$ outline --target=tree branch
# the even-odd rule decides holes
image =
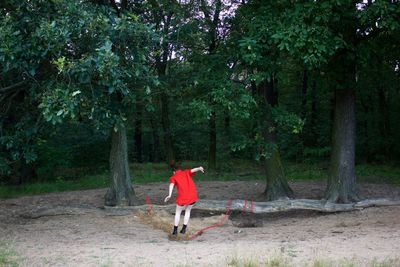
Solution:
[[[5,94],[13,91],[26,84],[26,81],[22,81],[17,83],[6,87],[0,88],[0,94]]]
[[[121,3],[121,10],[123,11],[127,10],[128,4],[128,0],[122,0]]]
[[[120,11],[115,1],[116,0],[110,0],[110,2],[113,8],[116,10],[118,18],[120,15]]]

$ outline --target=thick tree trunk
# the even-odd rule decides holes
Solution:
[[[208,168],[211,170],[215,170],[216,168],[216,153],[217,149],[216,132],[216,116],[215,111],[213,111],[209,120],[209,145],[208,164]]]
[[[166,11],[155,14],[156,24],[156,29],[162,37],[159,44],[160,54],[155,56],[156,66],[157,72],[161,82],[168,86],[168,68],[170,53],[172,53],[170,50],[172,46],[170,46],[169,38],[167,38],[171,32],[171,23],[174,12],[170,11]],[[169,115],[169,101],[167,92],[164,90],[160,96],[161,108],[161,122],[163,131],[163,135],[165,158],[167,165],[176,160],[175,159],[175,155],[173,147],[173,143],[171,129],[171,125]],[[153,2],[158,7],[157,1]]]
[[[155,119],[151,117],[150,120],[150,122],[152,130],[152,142],[149,151],[149,161],[152,162],[159,162],[160,160],[160,140],[158,130]]]
[[[220,15],[222,5],[221,0],[217,0],[213,3],[215,3],[215,8],[214,13],[212,16],[207,4],[210,4],[206,1],[200,1],[200,10],[203,12],[205,20],[209,26],[208,30],[210,41],[208,45],[208,49],[209,55],[214,54],[217,48],[218,31],[218,27],[220,19],[219,15]],[[216,115],[215,110],[213,110],[210,117],[209,122],[209,140],[208,163],[208,168],[211,170],[215,170],[217,165],[216,161],[217,147],[216,134],[217,136],[216,129]],[[213,102],[211,99],[210,103],[213,104]]]
[[[326,199],[331,202],[347,203],[359,200],[356,185],[355,160],[355,126],[356,122],[355,113],[355,93],[353,89],[337,89],[335,92],[335,106],[333,132],[331,161],[330,166],[330,177],[329,175],[326,195]]]
[[[379,102],[379,111],[380,115],[379,126],[379,131],[381,136],[382,144],[382,151],[385,156],[386,160],[390,158],[390,147],[388,142],[390,134],[389,121],[387,94],[387,92],[383,86],[384,85],[380,85],[378,89]]]
[[[308,114],[307,109],[307,96],[309,77],[308,72],[306,68],[304,68],[303,73],[302,81],[301,98],[301,119],[305,120],[308,125],[307,114]],[[302,145],[303,149],[301,150],[304,150],[304,146],[306,146],[311,142],[308,142],[310,133],[312,131],[303,131],[299,136],[300,138],[299,143]]]
[[[277,147],[277,135],[276,128],[273,121],[271,108],[275,105],[277,105],[277,93],[275,89],[276,82],[274,78],[271,78],[270,82],[265,81],[265,82],[261,84],[267,110],[264,125],[263,135],[265,143],[270,146],[269,156],[265,159],[266,181],[266,188],[264,192],[264,200],[269,201],[279,199],[286,199],[294,196],[292,189],[289,186],[286,178],[284,174],[279,151]]]
[[[370,137],[369,138],[370,127],[371,129],[369,117],[370,115],[370,107],[366,104],[368,103],[372,103],[371,99],[367,101],[361,98],[360,101],[364,114],[363,119],[362,128],[364,131],[363,137],[364,137],[363,150],[363,155],[367,162],[369,163],[373,161],[373,153],[371,153],[371,151],[370,146],[368,141]]]
[[[264,131],[264,138],[265,142],[271,146],[271,150],[266,159],[265,160],[266,182],[266,188],[264,192],[264,197],[265,201],[268,201],[280,199],[284,199],[294,197],[294,193],[288,184],[284,173],[279,151],[275,146],[277,141],[276,130],[272,122],[272,117],[268,116],[266,120],[266,128]]]
[[[136,108],[135,129],[134,137],[135,143],[135,157],[137,162],[142,163],[143,161],[143,157],[142,150],[143,152],[142,137],[142,105],[138,103],[136,104]]]
[[[111,130],[111,139],[110,164],[110,172],[111,184],[105,196],[105,206],[134,205],[138,205],[140,204],[135,194],[131,181],[128,162],[128,158],[126,129],[123,127],[119,127],[117,131]]]
[[[9,178],[10,185],[11,184],[16,185],[20,185],[25,183],[34,181],[37,177],[37,175],[34,166],[31,164],[27,164],[24,159],[15,162],[12,166],[13,171]]]
[[[310,114],[311,119],[311,123],[313,130],[316,125],[317,117],[317,94],[316,85],[316,81],[314,80],[312,85],[311,96],[312,100],[311,107],[311,116]]]
[[[164,143],[165,155],[167,164],[171,163],[171,162],[175,161],[175,153],[174,153],[172,137],[170,124],[169,115],[169,105],[168,101],[167,96],[164,92],[161,97],[161,102],[162,116],[161,121],[162,119],[162,125],[164,136]]]
[[[292,190],[289,186],[286,178],[284,174],[279,152],[276,150],[272,152],[270,157],[266,159],[265,167],[266,169],[266,178],[267,184],[266,188],[264,192],[264,197],[265,201],[269,201],[279,199],[284,199],[294,197],[294,194]]]
[[[306,118],[307,112],[307,98],[308,80],[308,72],[305,68],[303,72],[302,86],[301,97],[302,101],[302,105],[301,118],[304,119]]]

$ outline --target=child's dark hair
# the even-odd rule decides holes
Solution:
[[[172,160],[169,165],[170,165],[170,166],[172,170],[172,171],[176,171],[176,170],[180,169],[180,167],[178,163],[173,160]]]

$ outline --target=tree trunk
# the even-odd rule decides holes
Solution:
[[[169,164],[174,161],[175,161],[175,153],[174,155],[172,136],[170,127],[169,112],[169,105],[168,101],[167,96],[164,92],[161,97],[161,105],[162,119],[161,117],[162,122],[162,126],[164,134],[164,143],[165,155],[167,164]]]
[[[143,155],[142,150],[143,152],[142,135],[142,105],[138,103],[136,104],[136,108],[135,129],[134,137],[135,143],[135,157],[137,162],[142,163],[143,161]]]
[[[388,101],[387,92],[383,86],[384,85],[379,85],[378,91],[379,101],[378,100],[379,105],[378,107],[380,116],[379,123],[379,130],[381,137],[381,148],[384,155],[386,159],[390,159],[390,147],[388,142],[390,134],[389,133],[390,131],[389,126]]]
[[[294,196],[292,189],[289,186],[285,175],[284,174],[279,151],[277,147],[277,135],[276,128],[273,122],[272,114],[272,107],[277,105],[277,93],[275,88],[276,80],[272,77],[270,81],[265,81],[261,84],[267,110],[267,113],[264,124],[263,135],[265,143],[269,145],[270,152],[265,161],[266,179],[266,188],[264,192],[264,199],[267,201],[289,198]]]
[[[215,111],[213,111],[209,120],[209,145],[208,164],[208,168],[211,170],[215,170],[216,168],[216,155],[217,147],[216,149],[217,144],[216,137],[216,116]]]
[[[9,180],[10,184],[15,185],[21,185],[25,183],[34,182],[37,177],[37,175],[34,166],[31,164],[26,164],[25,159],[21,159],[12,164],[12,168],[13,170],[11,175],[10,176]]]
[[[330,168],[330,177],[329,175],[326,195],[326,199],[331,202],[347,203],[359,200],[356,185],[355,160],[355,125],[356,121],[355,114],[355,93],[353,89],[337,89],[335,92],[335,105],[334,120],[332,140],[332,150]]]
[[[303,73],[302,81],[301,98],[301,119],[306,121],[308,122],[306,119],[308,113],[307,110],[307,101],[308,81],[308,72],[306,68],[304,68]],[[302,151],[304,151],[304,146],[307,145],[308,138],[307,138],[310,132],[311,131],[302,131],[300,135],[299,136],[298,142],[301,146],[302,147]]]
[[[159,162],[160,160],[160,140],[158,130],[155,119],[152,116],[150,119],[150,122],[152,130],[152,142],[149,151],[149,161],[152,162]]]
[[[302,86],[301,97],[302,101],[302,105],[301,118],[304,119],[306,118],[307,112],[307,98],[308,80],[308,73],[306,69],[304,69],[303,73]]]
[[[105,196],[105,206],[134,205],[138,205],[140,204],[135,194],[131,181],[128,162],[128,158],[126,129],[123,127],[119,127],[116,131],[111,129],[111,139],[110,164],[110,172],[111,184]]]
[[[311,104],[311,108],[310,123],[311,127],[310,127],[312,139],[314,140],[314,144],[315,144],[316,136],[317,136],[316,132],[317,116],[317,96],[316,81],[314,80],[312,84],[311,93],[311,99],[312,97]]]
[[[220,15],[222,4],[221,0],[217,0],[213,3],[215,3],[215,8],[213,16],[209,10],[207,1],[200,1],[200,10],[203,12],[205,20],[208,25],[208,30],[210,41],[208,45],[208,54],[211,55],[215,54],[217,47],[218,31],[218,27],[220,19],[219,15]],[[216,161],[217,146],[216,137],[216,114],[215,110],[213,110],[210,117],[209,122],[209,140],[208,163],[208,168],[211,170],[216,170]],[[212,99],[210,102],[214,107]]]
[[[373,153],[371,153],[370,144],[368,141],[370,137],[369,138],[370,126],[370,122],[369,118],[370,114],[370,107],[366,104],[368,103],[372,103],[372,100],[363,100],[363,98],[360,98],[360,102],[361,106],[363,109],[364,116],[362,125],[362,129],[364,130],[364,134],[363,136],[365,141],[362,143],[363,149],[362,148],[362,153],[367,162],[367,163],[371,163],[373,160]]]

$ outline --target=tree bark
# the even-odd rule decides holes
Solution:
[[[139,205],[140,204],[136,196],[132,186],[128,162],[128,158],[127,141],[126,131],[125,127],[119,127],[116,131],[111,129],[111,137],[110,166],[110,172],[111,184],[105,196],[105,206],[135,205]]]
[[[304,69],[303,71],[302,88],[301,94],[302,104],[301,118],[304,119],[306,118],[307,112],[307,98],[308,80],[308,73],[307,69]]]
[[[211,170],[215,170],[216,168],[216,153],[217,149],[216,132],[216,116],[215,111],[213,111],[209,120],[209,145],[208,164],[208,168]]]
[[[169,105],[166,93],[162,93],[161,100],[161,110],[162,114],[161,115],[162,125],[164,136],[164,147],[165,151],[166,163],[168,164],[174,161],[175,161],[175,153],[174,153],[172,137],[170,124],[169,113]]]
[[[310,129],[311,135],[314,145],[315,145],[316,138],[317,136],[316,132],[317,116],[317,93],[316,82],[314,78],[311,89],[311,105],[310,124]]]
[[[264,124],[263,135],[265,143],[271,147],[267,157],[265,160],[266,182],[266,188],[264,192],[264,200],[269,201],[279,199],[283,199],[291,197],[294,197],[294,194],[291,188],[290,188],[283,170],[279,150],[277,147],[277,133],[272,116],[272,107],[277,105],[277,93],[275,88],[276,80],[272,76],[270,81],[265,81],[261,84],[266,106],[267,112]]]
[[[389,122],[388,103],[387,98],[388,100],[387,93],[387,92],[383,86],[384,85],[379,85],[378,91],[379,101],[378,100],[379,105],[378,107],[380,116],[379,125],[379,131],[381,136],[382,144],[382,151],[385,156],[386,160],[390,158],[390,147],[388,142],[390,134]]]
[[[34,181],[37,177],[36,171],[33,164],[26,164],[25,159],[21,159],[12,164],[12,169],[13,169],[12,173],[9,177],[9,180],[10,184],[15,185],[20,185]]]
[[[134,138],[135,142],[135,157],[137,162],[142,163],[143,161],[143,156],[142,131],[142,105],[138,103],[136,105],[136,109],[135,128]]]
[[[200,8],[204,15],[204,17],[209,29],[208,30],[210,40],[208,46],[208,54],[210,55],[214,54],[218,46],[217,42],[218,38],[218,26],[220,19],[220,14],[222,6],[221,0],[215,1],[215,8],[213,16],[209,11],[207,1],[202,0],[200,3]],[[211,116],[209,120],[209,140],[208,163],[208,168],[211,170],[215,170],[217,165],[216,160],[217,158],[216,153],[217,155],[216,126],[216,113],[215,109],[211,112]],[[212,99],[210,102],[213,107],[213,103]]]
[[[330,168],[330,174],[328,180],[326,195],[326,199],[331,202],[347,203],[359,200],[356,184],[355,161],[355,93],[353,89],[337,89],[335,92],[335,103],[334,120],[332,140],[332,150]]]
[[[271,150],[269,154],[265,160],[266,184],[266,188],[264,192],[264,200],[269,201],[279,199],[284,199],[294,197],[294,194],[288,183],[282,167],[281,159],[280,154],[278,148],[275,148],[277,140],[276,131],[272,122],[272,119],[269,115],[266,121],[266,129],[264,129],[264,139],[266,143],[272,146]]]
[[[150,122],[152,130],[152,142],[149,151],[149,161],[152,162],[159,162],[160,160],[160,140],[158,130],[155,119],[152,116],[150,119]]]
[[[170,32],[170,27],[173,15],[173,12],[169,12],[165,14],[161,12],[157,20],[157,24],[156,28],[161,27],[160,30],[163,37],[160,44],[161,54],[155,57],[156,61],[156,66],[157,72],[161,80],[164,80],[167,75],[167,68],[169,60],[168,59],[171,52],[169,46],[170,44],[167,37]],[[161,108],[161,121],[164,135],[163,135],[165,154],[165,158],[167,165],[176,160],[175,159],[175,155],[173,145],[172,135],[171,130],[171,125],[169,115],[169,102],[168,95],[164,90],[160,96]]]

